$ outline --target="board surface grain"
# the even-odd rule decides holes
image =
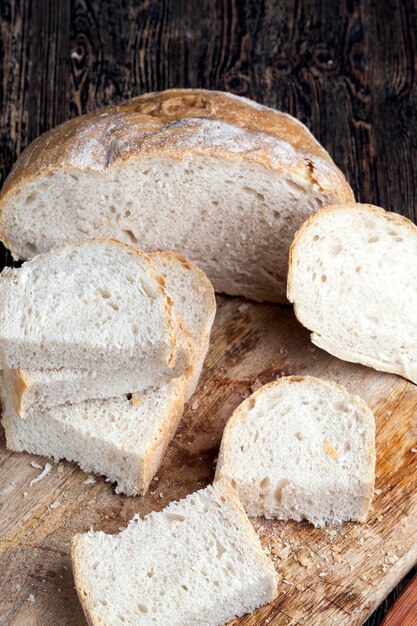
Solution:
[[[218,447],[224,425],[236,406],[259,385],[289,374],[310,374],[340,383],[364,398],[377,416],[377,464],[376,497],[367,524],[346,524],[336,528],[316,529],[307,523],[277,522],[257,518],[252,520],[265,548],[270,552],[280,577],[279,595],[277,602],[235,622],[247,626],[322,625],[359,626],[417,560],[415,537],[417,524],[417,388],[401,378],[338,360],[312,345],[307,331],[297,322],[290,307],[249,303],[242,299],[219,296],[211,346],[198,388],[188,405],[177,434],[170,446],[163,464],[147,495],[135,498],[116,495],[111,484],[99,477],[90,478],[70,463],[53,464],[49,475],[30,487],[30,483],[42,470],[31,465],[32,460],[43,468],[47,459],[7,451],[3,441],[0,451],[0,476],[1,510],[0,529],[1,623],[16,625],[58,625],[81,626],[85,623],[73,585],[68,545],[72,536],[91,527],[113,533],[123,529],[136,512],[145,514],[208,484],[213,478]]]
[[[358,199],[396,211],[416,221],[417,210],[417,93],[415,63],[417,44],[417,0],[171,0],[1,0],[0,13],[0,185],[25,146],[43,132],[65,119],[149,91],[178,86],[202,87],[231,91],[288,112],[307,124],[347,176]],[[64,550],[60,540],[71,533],[58,530],[61,521],[68,529],[70,516],[80,514],[75,503],[64,517],[62,508],[52,509],[53,516],[39,521],[54,538],[53,550],[32,549],[24,541],[11,557],[16,569],[30,580],[48,570],[46,563],[52,563],[51,572],[65,582],[54,606],[67,606],[65,599],[73,594],[71,574],[59,564],[57,553]],[[42,502],[49,502],[45,495],[30,492],[24,505],[7,482],[1,494],[2,499],[16,498],[14,517],[7,524],[0,510],[0,523],[6,532],[10,525],[26,524],[33,510],[43,513]],[[48,622],[27,602],[15,624],[84,624],[79,610],[70,604],[73,614],[54,623],[57,607]],[[55,468],[49,481],[78,490],[82,507],[86,506],[81,494],[87,487],[67,476],[67,470],[55,477]],[[378,626],[386,609],[411,575],[412,571],[367,622],[367,626]],[[21,487],[37,473],[23,457],[14,464],[14,483],[18,473],[22,471]],[[231,392],[235,400],[249,382],[236,383],[236,391],[224,388],[227,405],[223,414],[234,405],[227,394]],[[0,598],[4,604],[3,589],[7,569],[0,573]],[[12,262],[10,255],[1,247],[0,257],[6,265]],[[102,517],[106,506],[104,496],[99,500]],[[119,499],[118,511],[130,506]],[[161,504],[157,496],[148,506]],[[16,533],[14,546],[18,546],[20,535]],[[8,623],[0,611],[0,623]],[[6,602],[16,602],[15,594]]]

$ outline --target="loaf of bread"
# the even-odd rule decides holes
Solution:
[[[150,374],[170,370],[175,363],[176,345],[172,302],[166,291],[163,280],[156,272],[150,259],[140,251],[111,239],[88,239],[70,244],[35,258],[18,269],[5,268],[0,275],[0,354],[5,366],[12,368],[40,369],[65,368],[108,371],[136,367]]]
[[[307,376],[283,378],[262,387],[241,404],[227,423],[223,436],[216,471],[216,479],[227,480],[236,490],[247,513],[252,516],[263,515],[268,518],[307,520],[319,527],[329,523],[340,523],[348,520],[365,521],[372,500],[375,474],[375,421],[372,412],[359,397],[350,395],[343,387],[320,379]]]
[[[216,304],[213,287],[203,272],[184,258],[174,252],[156,252],[149,255],[159,275],[164,278],[167,291],[173,301],[176,314],[174,320],[179,317],[182,322],[176,324],[178,356],[173,367],[167,374],[166,370],[148,371],[136,366],[105,372],[98,371],[93,376],[89,370],[81,369],[74,370],[69,368],[33,370],[4,368],[4,382],[12,401],[15,412],[23,418],[30,412],[38,412],[54,406],[94,399],[104,399],[130,393],[139,393],[149,387],[166,384],[171,377],[187,374],[187,382],[184,399],[187,402],[194,391],[199,379],[209,343],[210,333],[216,310]]]
[[[231,94],[201,90],[176,89],[141,96],[123,104],[70,120],[38,138],[23,152],[5,183],[0,198],[0,237],[16,258],[27,259],[69,241],[87,237],[112,236],[146,250],[175,249],[204,269],[216,290],[257,300],[284,301],[286,293],[288,250],[295,231],[310,214],[325,204],[353,201],[352,190],[328,154],[303,124],[288,115]]]
[[[192,494],[183,500],[169,504],[163,511],[151,513],[143,519],[135,517],[126,529],[116,536],[92,531],[74,536],[71,553],[76,587],[88,623],[92,626],[114,626],[122,623],[128,626],[220,626],[273,600],[277,594],[277,577],[272,562],[264,553],[258,538],[235,495],[228,485],[220,483]]]
[[[369,366],[378,370],[395,373],[417,383],[417,363],[415,317],[417,306],[417,228],[413,223],[401,216],[370,205],[352,203],[324,208],[302,226],[292,245],[287,297],[293,302],[296,315],[303,325],[312,331],[311,340],[318,346],[339,358]]]

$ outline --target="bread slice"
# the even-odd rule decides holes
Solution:
[[[150,372],[134,367],[113,372],[100,372],[93,376],[89,370],[73,370],[66,368],[55,370],[4,369],[4,382],[13,403],[14,410],[24,419],[29,412],[42,410],[70,402],[79,402],[89,399],[103,399],[129,393],[139,393],[156,384],[165,384],[168,377],[166,371]],[[194,391],[199,379],[202,367],[209,344],[210,333],[216,310],[216,304],[213,287],[203,272],[178,254],[171,252],[156,252],[149,255],[155,266],[158,273],[164,278],[167,290],[174,303],[177,337],[177,357],[172,372],[172,377],[186,373],[185,401],[187,402]]]
[[[277,594],[277,577],[272,563],[264,553],[257,536],[234,493],[226,484],[218,483],[190,495],[181,501],[169,504],[163,511],[151,513],[142,520],[137,515],[125,530],[116,536],[93,531],[73,537],[71,553],[76,587],[86,618],[91,626],[143,626],[153,624],[160,626],[220,626],[273,600]]]
[[[172,318],[172,302],[165,290],[163,279],[156,272],[149,258],[138,250],[112,239],[91,239],[73,243],[36,258],[17,269],[5,268],[0,276],[0,351],[5,365],[12,368],[40,369],[45,368],[79,368],[105,371],[134,366],[150,372],[168,371],[173,365],[175,354],[175,335]]]
[[[120,105],[70,120],[38,138],[23,152],[5,183],[0,198],[0,237],[16,258],[29,258],[69,241],[91,236],[113,236],[147,250],[175,249],[204,269],[216,290],[259,300],[285,301],[288,253],[295,231],[309,215],[323,205],[353,200],[353,194],[344,176],[306,127],[291,116],[229,94],[198,89],[176,89],[142,96]]]
[[[116,492],[128,495],[145,494],[160,465],[169,442],[175,433],[183,412],[186,379],[182,376],[154,390],[149,390],[141,396],[131,395],[105,400],[93,400],[32,412],[22,419],[15,411],[10,397],[3,387],[3,413],[2,420],[6,435],[6,444],[10,450],[33,453],[52,458],[56,461],[63,459],[76,462],[85,471],[104,475],[111,481],[117,483]]]
[[[252,516],[263,515],[268,518],[307,520],[318,527],[331,523],[340,523],[347,520],[365,521],[373,496],[375,469],[375,421],[372,412],[359,397],[350,395],[344,387],[316,378],[307,376],[282,378],[259,389],[238,407],[227,424],[223,436],[216,471],[216,479],[226,479],[235,488],[247,513]]]
[[[293,302],[296,315],[303,325],[313,331],[311,338],[316,345],[342,359],[370,366],[378,370],[395,373],[417,383],[417,366],[415,314],[417,307],[417,227],[405,218],[374,206],[354,203],[324,208],[302,226],[292,245],[287,297]]]

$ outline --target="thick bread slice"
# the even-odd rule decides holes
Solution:
[[[187,402],[194,392],[200,377],[204,361],[208,350],[212,325],[216,314],[216,301],[213,287],[204,272],[179,254],[172,252],[163,251],[148,253],[158,273],[164,277],[166,284],[166,288],[172,299],[176,309],[181,316],[187,329],[191,336],[191,341],[195,350],[195,358],[187,373],[187,384],[185,394],[185,402]]]
[[[322,205],[353,200],[352,192],[343,175],[305,126],[291,116],[226,93],[198,90],[175,89],[141,96],[123,104],[68,121],[38,138],[22,154],[4,185],[0,199],[0,237],[16,258],[28,258],[68,241],[93,236],[113,236],[147,250],[173,249],[185,255],[205,270],[216,290],[259,300],[285,301],[288,252],[295,231],[308,216]]]
[[[216,310],[216,304],[213,287],[203,272],[178,254],[171,252],[156,252],[149,255],[159,274],[164,278],[167,290],[174,303],[177,338],[177,357],[172,372],[172,376],[187,375],[187,382],[185,392],[185,403],[189,400],[198,382],[209,343],[210,333]],[[168,377],[166,371],[156,372],[147,372],[134,367],[113,372],[101,372],[92,377],[90,371],[69,369],[49,370],[4,369],[4,382],[12,399],[15,412],[24,418],[28,412],[41,410],[74,401],[79,402],[89,399],[103,399],[129,393],[139,393],[158,382],[165,385]]]
[[[173,365],[175,354],[175,335],[172,317],[172,302],[165,290],[163,279],[157,274],[149,258],[138,250],[112,239],[90,239],[73,243],[36,258],[17,269],[6,268],[0,275],[0,351],[5,365],[14,368],[23,367],[29,369],[56,368],[85,369],[106,371],[135,366],[149,372],[168,371]]]
[[[117,483],[116,492],[128,495],[144,494],[159,467],[169,442],[175,433],[183,412],[185,377],[180,377],[154,390],[149,390],[141,396],[134,395],[104,400],[92,400],[53,408],[28,414],[23,420],[14,410],[10,396],[3,390],[3,425],[5,430],[7,447],[15,451],[24,451],[50,457],[56,460],[63,459],[76,462],[85,471],[104,475],[112,481]]]
[[[313,331],[311,338],[313,343],[339,358],[368,365],[378,370],[395,373],[417,383],[417,335],[415,321],[417,306],[417,227],[405,218],[374,206],[361,204],[347,204],[324,208],[301,227],[292,246],[287,298],[293,303],[296,315],[303,325]]]
[[[372,412],[359,397],[350,395],[344,387],[319,379],[307,376],[282,378],[259,389],[238,407],[227,424],[223,436],[216,471],[216,479],[226,479],[237,491],[239,497],[248,514],[252,516],[263,515],[268,518],[307,520],[319,528],[327,523],[338,523],[348,520],[365,521],[373,496],[375,469],[375,421]]]
[[[76,588],[86,617],[91,626],[142,626],[221,626],[236,616],[240,616],[274,600],[277,594],[277,576],[271,561],[264,553],[258,538],[235,494],[226,484],[219,483],[192,494],[178,502],[172,502],[163,511],[151,513],[142,520],[137,515],[125,530],[113,536],[99,531],[76,535],[73,539],[71,552]]]

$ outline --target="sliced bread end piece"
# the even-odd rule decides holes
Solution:
[[[74,536],[71,552],[76,588],[87,619],[92,626],[114,626],[120,623],[138,626],[153,624],[160,626],[220,626],[273,600],[277,594],[277,576],[272,563],[264,553],[258,538],[234,492],[226,483],[218,482],[177,502],[173,502],[160,512],[150,514],[143,519],[134,518],[125,530],[114,536],[92,531]]]
[[[307,520],[319,527],[329,523],[339,523],[349,520],[365,522],[373,495],[375,468],[375,421],[372,412],[359,397],[351,395],[342,386],[316,378],[307,376],[282,378],[259,389],[238,407],[227,424],[223,436],[216,471],[216,479],[227,479],[236,490],[248,514],[252,516],[263,515],[268,518]]]

